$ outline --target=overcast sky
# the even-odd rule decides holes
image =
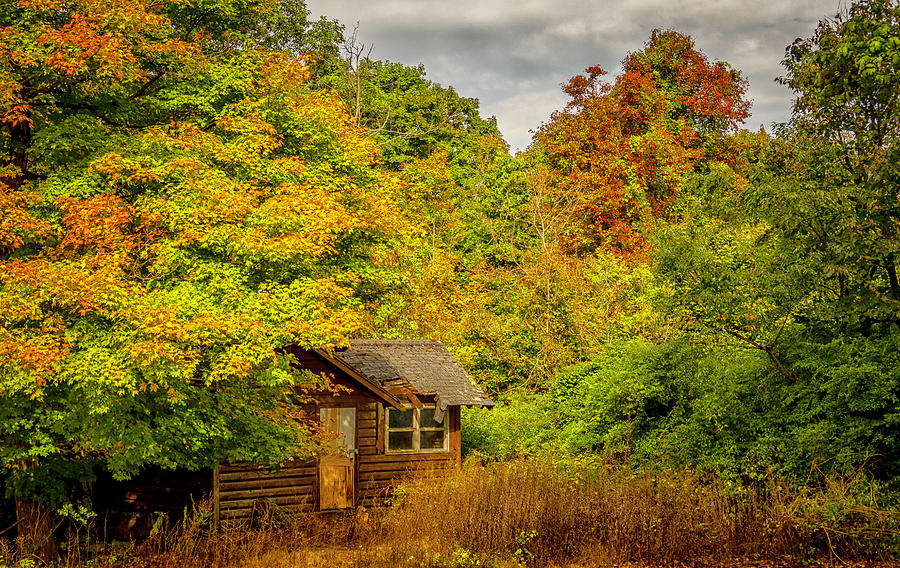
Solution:
[[[424,64],[429,79],[445,86],[453,86],[461,96],[479,98],[482,116],[496,115],[500,129],[513,151],[529,145],[532,131],[567,102],[560,85],[589,66],[598,64],[615,76],[626,53],[640,49],[654,28],[670,28],[693,36],[696,46],[711,59],[726,61],[743,72],[750,84],[748,96],[755,102],[746,127],[753,129],[790,118],[791,92],[773,80],[783,72],[780,64],[785,48],[797,37],[809,37],[819,20],[836,12],[839,0],[552,0],[306,0],[313,17],[323,15],[340,20],[350,30],[359,21],[359,41],[374,46],[372,58],[397,61],[409,65]]]

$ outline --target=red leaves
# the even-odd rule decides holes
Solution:
[[[735,128],[749,116],[750,102],[742,98],[746,91],[746,81],[725,62],[710,62],[705,55],[695,49],[693,41],[689,36],[670,30],[654,30],[644,49],[628,55],[623,64],[626,75],[632,73],[651,77],[666,97],[670,106],[667,113],[670,118],[686,118],[691,125],[708,133]]]
[[[629,55],[624,62],[625,72],[609,85],[599,82],[605,72],[598,67],[587,68],[585,74],[574,77],[563,89],[572,99],[563,112],[556,113],[535,137],[562,180],[557,189],[579,209],[574,216],[586,219],[580,230],[570,237],[569,247],[575,250],[603,245],[620,254],[632,254],[642,246],[644,232],[659,218],[664,218],[686,175],[696,168],[703,155],[699,142],[705,137],[721,135],[748,116],[749,102],[742,99],[745,85],[739,74],[723,63],[710,63],[703,54],[695,50],[691,38],[673,31],[655,31],[643,50]]]
[[[570,106],[584,103],[584,102],[606,94],[610,89],[609,85],[601,82],[600,78],[608,73],[598,66],[592,66],[585,70],[588,75],[577,75],[571,79],[563,88],[564,92],[572,97],[573,101],[569,103]]]

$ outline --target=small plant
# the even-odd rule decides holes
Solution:
[[[521,564],[527,565],[533,560],[534,554],[529,550],[528,545],[537,535],[537,531],[533,530],[529,532],[522,531],[517,535],[516,540],[518,547],[514,553],[514,558]]]

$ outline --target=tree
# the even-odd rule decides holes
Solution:
[[[370,248],[403,228],[392,199],[398,180],[376,168],[380,151],[354,123],[335,94],[309,91],[303,61],[281,52],[253,48],[250,36],[233,31],[267,13],[269,6],[241,3],[165,3],[137,4],[22,2],[3,27],[4,151],[8,157],[1,192],[4,255],[0,263],[0,461],[11,473],[9,489],[21,504],[20,530],[67,497],[72,484],[90,480],[98,466],[124,478],[147,466],[201,468],[226,459],[271,464],[316,451],[317,441],[294,404],[301,389],[321,386],[322,379],[295,371],[285,346],[318,347],[335,345],[361,326],[359,290],[365,287],[373,265]],[[47,533],[33,526],[39,545],[47,548]]]
[[[588,250],[602,244],[622,254],[631,254],[642,247],[642,233],[665,214],[687,176],[716,155],[714,143],[748,116],[749,102],[743,99],[746,85],[738,72],[721,62],[712,63],[694,47],[691,38],[676,32],[655,30],[642,51],[630,54],[624,61],[624,72],[612,84],[601,81],[606,72],[597,66],[586,69],[586,74],[573,77],[563,89],[572,99],[564,111],[555,113],[536,135],[536,142],[547,155],[551,166],[562,176],[560,191],[570,194],[577,205],[575,213],[581,220],[581,228],[569,237],[571,249]]]
[[[895,361],[900,337],[900,309],[895,262],[898,240],[896,110],[900,92],[895,44],[900,44],[899,7],[893,2],[856,2],[835,18],[821,21],[813,37],[793,43],[784,62],[789,74],[783,79],[798,93],[792,122],[779,130],[779,137],[756,154],[756,164],[749,169],[749,183],[740,191],[720,191],[708,207],[661,234],[656,271],[672,289],[671,302],[695,336],[709,343],[756,350],[767,359],[770,372],[757,377],[758,394],[747,394],[763,411],[765,437],[782,436],[798,441],[793,452],[781,452],[778,461],[794,474],[805,473],[813,462],[866,468],[877,477],[892,481],[900,467],[896,436],[900,379]]]
[[[897,167],[898,147],[897,141],[900,134],[900,37],[900,4],[890,0],[855,1],[844,13],[820,22],[812,38],[796,40],[788,50],[784,63],[789,73],[782,80],[797,92],[793,123],[801,136],[811,137],[819,144],[833,145],[828,151],[849,176],[839,182],[846,187],[839,206],[844,208],[846,223],[837,227],[845,243],[855,242],[855,246],[840,248],[828,247],[828,263],[836,271],[846,271],[853,277],[847,282],[861,301],[873,303],[868,317],[874,321],[897,321],[900,284],[897,273],[897,245],[900,210],[897,206],[900,187],[900,171]]]

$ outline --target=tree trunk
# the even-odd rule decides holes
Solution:
[[[9,130],[10,145],[9,150],[9,156],[4,158],[3,163],[14,166],[18,171],[12,176],[6,178],[5,184],[14,190],[19,188],[28,178],[28,156],[32,141],[32,126],[31,111],[27,106],[23,116],[17,116],[8,120],[4,117],[0,125],[6,126]],[[24,88],[17,93],[18,98],[23,101],[27,101],[29,96],[28,88]]]
[[[57,557],[57,548],[53,533],[52,511],[45,505],[16,497],[15,501],[17,528],[17,545],[21,553],[35,555],[45,562],[53,562]]]
[[[898,281],[898,276],[893,254],[889,254],[886,261],[885,265],[887,273],[888,273],[890,289],[890,296],[894,299],[900,299],[900,281]]]

